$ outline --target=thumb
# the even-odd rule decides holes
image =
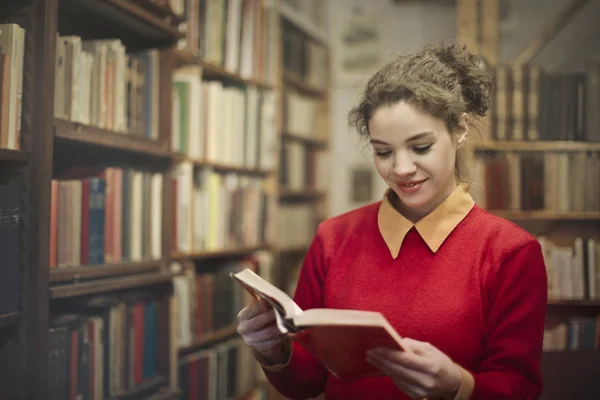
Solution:
[[[257,301],[258,304],[257,304],[261,311],[262,312],[268,311],[268,310],[272,308],[268,301],[262,298]]]
[[[429,351],[430,347],[428,343],[404,337],[401,343],[403,347],[407,350],[412,352],[418,355],[424,355]]]

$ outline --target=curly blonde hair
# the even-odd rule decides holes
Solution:
[[[403,101],[416,107],[421,111],[435,117],[443,119],[448,130],[454,132],[462,114],[467,113],[472,117],[483,117],[489,109],[492,86],[491,77],[481,66],[481,59],[460,46],[447,41],[437,45],[430,45],[415,53],[397,55],[386,63],[370,77],[359,102],[348,114],[349,127],[355,128],[361,137],[369,138],[369,122],[378,107],[394,104]],[[462,178],[463,172],[462,162],[457,157],[456,174],[458,178]],[[474,123],[474,118],[469,120]]]

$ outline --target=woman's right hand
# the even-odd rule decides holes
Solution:
[[[240,311],[237,317],[238,321],[237,331],[243,339],[246,344],[252,347],[273,365],[285,363],[290,355],[285,349],[290,347],[285,346],[288,339],[281,333],[276,325],[276,321],[275,312],[269,303],[263,299],[254,302]]]

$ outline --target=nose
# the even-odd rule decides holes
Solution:
[[[416,165],[410,156],[410,155],[405,152],[397,152],[394,161],[393,171],[395,175],[402,177],[413,175],[417,169]]]

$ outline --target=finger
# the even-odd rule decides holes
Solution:
[[[410,351],[399,351],[386,348],[378,348],[371,351],[371,354],[376,357],[387,360],[395,364],[403,366],[409,369],[425,373],[430,373],[430,362],[427,358]]]
[[[282,333],[280,332],[278,327],[274,324],[272,325],[260,330],[252,332],[242,335],[246,343],[253,345],[258,343],[276,338],[280,339],[282,337]]]
[[[405,337],[401,341],[402,346],[411,352],[416,353],[414,354],[422,355],[426,354],[431,351],[432,346],[429,343],[415,340],[410,338]]]
[[[267,325],[271,323],[275,320],[275,315],[272,311],[270,312],[266,312],[257,315],[250,319],[245,319],[239,322],[237,331],[241,335],[258,330]]]
[[[265,306],[265,303],[268,304],[266,301],[262,299],[254,302],[248,306],[242,309],[238,314],[238,320],[250,319],[260,314],[269,310],[269,307]]]
[[[403,382],[412,384],[419,387],[425,387],[431,382],[431,377],[427,374],[420,371],[411,369],[398,364],[391,360],[374,355],[369,357],[372,363],[379,368],[387,375],[389,376],[397,382]]]

